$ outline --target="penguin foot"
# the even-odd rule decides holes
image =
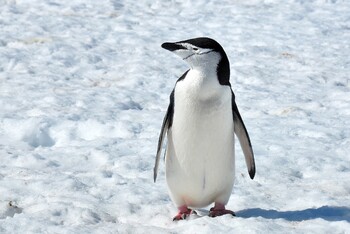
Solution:
[[[225,209],[225,206],[221,204],[217,203],[215,203],[215,206],[211,208],[209,213],[209,217],[215,217],[224,215],[229,214],[233,215],[231,216],[236,216],[234,212],[230,210]]]
[[[209,213],[209,217],[215,217],[224,215],[229,214],[233,215],[231,216],[236,216],[234,212],[233,211],[224,209],[225,210],[215,210],[212,208]]]
[[[196,211],[192,210],[193,209],[188,209],[188,208],[184,206],[179,208],[179,212],[173,219],[173,221],[177,221],[186,219],[188,217],[192,214],[197,214]]]

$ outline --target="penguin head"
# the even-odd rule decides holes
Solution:
[[[229,85],[229,75],[230,77],[229,61],[225,52],[220,44],[213,39],[205,37],[198,37],[200,38],[195,38],[177,42],[167,42],[162,44],[161,47],[174,53],[180,57],[189,64],[192,69],[206,69],[211,68],[216,69],[218,77],[220,84],[225,85]]]

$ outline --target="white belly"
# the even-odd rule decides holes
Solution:
[[[215,202],[226,204],[231,194],[234,180],[235,157],[234,156],[234,136],[233,121],[231,105],[231,91],[229,86],[218,86],[218,94],[206,98],[186,94],[188,90],[181,87],[175,89],[175,107],[172,127],[168,133],[168,142],[166,160],[166,177],[171,197],[177,206],[186,205],[192,207],[203,207]]]

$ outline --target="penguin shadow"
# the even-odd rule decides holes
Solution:
[[[239,211],[235,212],[237,217],[245,218],[260,217],[267,219],[284,219],[290,221],[299,221],[310,220],[320,218],[329,221],[345,221],[350,223],[350,207],[323,206],[318,208],[311,208],[303,210],[291,211],[286,211],[268,210],[257,208],[253,208]]]

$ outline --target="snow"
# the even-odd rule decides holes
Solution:
[[[32,0],[0,0],[0,233],[247,233],[350,233],[350,2],[343,0],[289,0],[285,1],[269,0],[198,0],[155,1],[107,0],[96,1],[88,0]],[[172,222],[176,209],[169,199],[164,176],[164,162],[161,163],[157,183],[153,183],[153,167],[158,135],[168,102],[168,97],[176,80],[188,68],[182,61],[159,46],[164,42],[188,39],[198,36],[207,36],[216,39],[225,48],[231,63],[231,81],[242,116],[249,131],[256,157],[257,174],[254,180],[249,179],[240,147],[236,148],[237,162],[236,182],[228,206],[236,212],[237,218],[226,216],[211,219],[207,215],[209,207],[199,210],[199,214],[186,221]]]

